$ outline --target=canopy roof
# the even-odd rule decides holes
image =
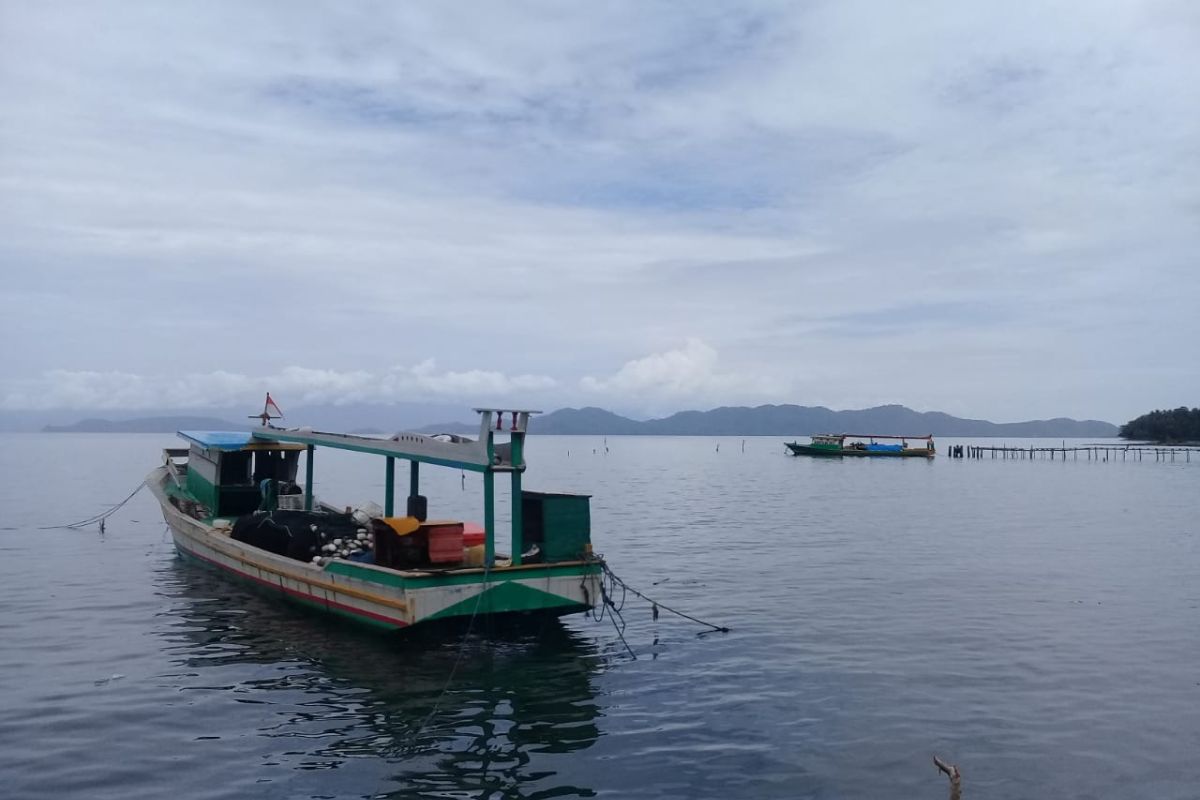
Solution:
[[[844,433],[846,434],[835,434],[845,438],[868,439],[882,439],[905,440],[915,439],[916,440],[932,440],[933,435],[906,435],[908,436],[896,435],[864,434],[854,434]]]
[[[178,431],[178,436],[210,450],[233,451],[248,449],[293,449],[300,450],[304,447],[277,443],[269,443],[255,438],[250,431]]]
[[[265,427],[254,431],[251,436],[265,442],[289,442],[304,446],[316,446],[355,451],[474,471],[501,470],[512,466],[506,462],[510,449],[507,444],[495,448],[495,460],[489,458],[489,441],[461,440],[456,442],[444,441],[418,433],[400,433],[386,439],[347,434],[321,432],[308,429],[284,430]]]

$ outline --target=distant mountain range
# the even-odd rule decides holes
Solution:
[[[257,420],[248,417],[261,409],[261,403],[256,407],[177,408],[157,413],[143,409],[126,408],[70,410],[65,409],[25,410],[0,409],[0,431],[44,431],[50,428],[80,430],[79,425],[86,425],[87,430],[134,432],[130,429],[145,420],[165,420],[179,418],[201,419],[205,425],[190,424],[191,428],[203,427],[229,429],[244,429],[257,424]],[[299,405],[284,403],[285,425],[311,425],[325,430],[342,431],[371,428],[386,431],[409,430],[445,419],[471,419],[471,405],[458,403],[431,403],[399,402],[390,404],[372,403],[320,404]],[[85,416],[93,419],[79,422]],[[107,423],[114,423],[114,427],[107,427]]]
[[[47,425],[42,428],[42,432],[61,433],[83,432],[90,433],[173,433],[180,430],[247,430],[251,427],[245,423],[234,423],[217,418],[186,416],[165,416],[140,418],[115,421],[104,419],[90,418],[68,425]]]
[[[861,410],[836,411],[823,407],[808,407],[793,405],[765,405],[756,407],[723,407],[707,411],[683,411],[664,418],[641,421],[630,419],[600,408],[562,409],[533,419],[530,426],[531,433],[567,435],[721,435],[810,435],[816,433],[849,433],[912,436],[932,434],[941,436],[1103,438],[1117,436],[1118,427],[1110,423],[1093,420],[1080,421],[1064,418],[1007,423],[960,418],[940,412],[917,412],[900,405],[890,405]],[[463,423],[433,426],[423,429],[429,432],[470,433],[479,427]]]
[[[1009,423],[960,418],[939,412],[918,412],[896,404],[861,410],[836,411],[823,407],[788,405],[767,405],[755,407],[723,407],[707,411],[683,411],[664,418],[638,421],[596,407],[562,409],[533,419],[530,426],[531,434],[584,435],[648,435],[737,436],[770,435],[793,436],[821,433],[845,433],[914,436],[930,434],[943,436],[1101,438],[1116,437],[1118,427],[1103,421],[1061,418]],[[49,432],[96,432],[167,433],[182,429],[248,430],[252,425],[207,417],[177,416],[140,418],[117,421],[89,419],[70,425],[46,425],[43,430]],[[420,432],[477,433],[479,423],[447,423],[420,427]],[[329,426],[334,429],[368,430],[362,426]],[[385,430],[372,425],[371,432]]]

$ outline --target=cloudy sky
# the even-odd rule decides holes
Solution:
[[[283,405],[336,400],[498,402],[545,407],[594,404],[642,415],[727,404],[793,403],[849,408],[888,403],[1005,421],[1061,415],[1122,421],[1155,407],[1200,403],[1200,3],[1180,1],[649,3],[37,3],[0,1],[0,408],[158,409],[251,404],[268,388]]]

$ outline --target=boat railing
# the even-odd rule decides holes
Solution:
[[[182,488],[187,475],[187,460],[190,451],[186,448],[164,448],[163,453],[164,465],[168,475],[173,481],[177,488]]]
[[[280,495],[276,498],[277,502],[276,507],[280,510],[286,510],[303,511],[305,502],[304,494],[299,493],[293,494]]]
[[[845,433],[839,434],[842,438],[863,439],[880,439],[901,440],[930,441],[934,438],[933,435],[894,435],[872,434],[855,434]]]
[[[269,426],[253,429],[252,438],[265,441],[284,442],[355,451],[478,472],[511,472],[525,470],[521,447],[514,448],[513,442],[497,442],[492,439],[496,433],[508,434],[519,442],[525,434],[530,415],[540,412],[529,410],[474,409],[480,414],[480,437],[475,440],[459,436],[448,439],[412,432],[401,432],[384,439],[359,435],[317,431],[307,427],[284,429]]]

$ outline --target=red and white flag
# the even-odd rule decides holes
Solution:
[[[264,414],[270,415],[273,411],[275,416],[282,417],[283,415],[281,410],[273,400],[268,391],[266,398],[264,409]]]

